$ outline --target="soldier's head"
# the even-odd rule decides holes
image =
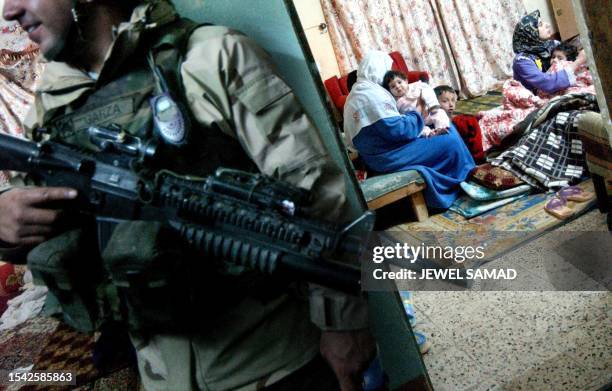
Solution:
[[[15,20],[26,30],[31,40],[38,44],[45,57],[50,60],[61,59],[69,52],[78,51],[77,42],[83,43],[83,31],[87,30],[89,16],[95,8],[104,7],[124,14],[130,11],[141,1],[137,0],[5,0],[3,11],[3,15],[6,20]]]

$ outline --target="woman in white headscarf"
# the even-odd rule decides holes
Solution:
[[[360,63],[357,73],[357,79],[347,99],[344,110],[344,129],[348,144],[355,147],[370,170],[381,173],[397,172],[413,169],[419,171],[426,182],[425,198],[428,206],[447,209],[458,196],[459,183],[465,180],[475,164],[466,146],[452,125],[446,133],[437,133],[429,137],[423,136],[424,122],[419,112],[409,112],[403,115],[398,112],[394,97],[381,86],[385,73],[391,69],[392,60],[388,54],[378,51],[370,51]]]

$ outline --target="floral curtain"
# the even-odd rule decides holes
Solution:
[[[470,96],[476,96],[481,95],[498,86],[505,80],[512,76],[512,63],[514,56],[512,48],[512,37],[515,25],[526,12],[522,0],[469,0],[436,0],[436,4],[460,75],[463,92]]]
[[[325,15],[334,49],[341,72],[346,73],[356,68],[359,61],[368,50],[375,49],[386,51],[398,50],[403,54],[409,69],[429,71],[432,85],[448,84],[470,96],[483,94],[511,76],[512,50],[512,34],[515,24],[526,11],[521,0],[407,0],[320,0]]]
[[[355,69],[364,54],[373,49],[382,50],[387,52],[398,51],[402,54],[410,70],[424,70],[430,73],[432,84],[450,84],[456,87],[458,82],[449,53],[445,48],[446,44],[444,34],[428,1],[402,0],[320,0],[323,10],[340,70],[343,74]]]
[[[18,136],[23,135],[22,122],[33,101],[33,91],[42,71],[42,66],[38,61],[38,55],[39,51],[36,45],[29,40],[25,31],[15,23],[10,23],[0,18],[0,132]],[[0,186],[7,181],[9,173],[0,171]],[[4,2],[0,0],[0,8]]]

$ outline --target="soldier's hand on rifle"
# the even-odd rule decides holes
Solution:
[[[57,223],[61,213],[57,208],[57,203],[74,199],[77,195],[76,191],[70,188],[50,187],[25,187],[12,189],[0,194],[0,240],[16,246],[29,245],[36,245],[48,239],[57,229]]]

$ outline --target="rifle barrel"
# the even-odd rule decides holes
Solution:
[[[39,148],[35,143],[16,137],[3,134],[0,134],[0,147],[1,145],[3,150],[0,156],[0,170],[5,170],[25,172],[28,167],[28,159],[37,156],[39,152]]]

